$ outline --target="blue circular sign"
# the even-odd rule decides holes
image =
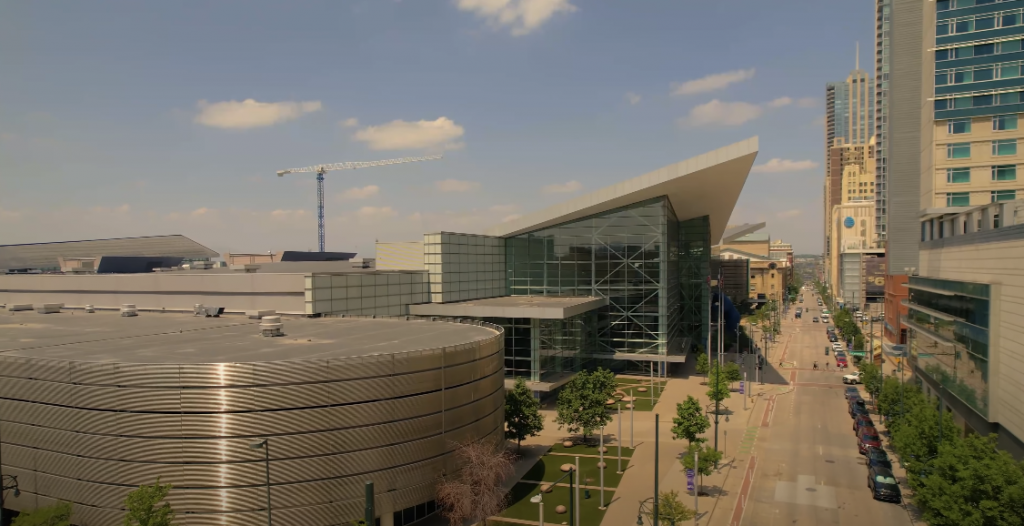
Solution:
[[[855,226],[855,222],[854,218],[848,216],[844,219],[844,223],[843,223],[846,228],[852,228]]]

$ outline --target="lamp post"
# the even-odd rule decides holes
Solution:
[[[266,481],[267,505],[267,522],[268,526],[272,526],[271,496],[270,489],[270,475],[269,452],[269,439],[265,438],[249,444],[250,449],[264,449],[265,453]]]
[[[604,471],[606,467],[604,459],[604,426],[602,425],[600,432],[599,455],[600,458],[598,468],[599,468],[600,488],[600,504],[599,509],[603,510],[605,509],[604,498]]]
[[[622,437],[622,410],[621,401],[618,404],[618,433],[616,439],[618,450],[618,461],[617,474],[622,474]]]
[[[538,495],[533,496],[530,500],[531,504],[532,503],[538,504],[539,508],[539,526],[544,526],[543,498],[541,493],[536,494]]]
[[[7,475],[0,475],[0,524],[3,524],[3,519],[4,515],[3,512],[4,496],[8,490],[13,490],[13,496],[16,498],[20,497],[20,490],[18,484],[17,476]]]

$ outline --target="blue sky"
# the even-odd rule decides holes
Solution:
[[[89,238],[182,233],[221,252],[316,249],[315,185],[310,175],[275,177],[275,170],[321,163],[382,159],[445,152],[444,160],[327,174],[327,248],[373,254],[373,240],[412,240],[429,230],[478,231],[492,224],[755,135],[761,136],[758,164],[780,159],[750,176],[732,221],[767,221],[771,236],[793,243],[798,252],[820,252],[824,83],[845,78],[854,63],[854,43],[860,40],[865,70],[873,53],[873,1],[826,0],[751,1],[439,0],[144,2],[99,0],[92,2],[5,2],[0,12],[0,244]]]

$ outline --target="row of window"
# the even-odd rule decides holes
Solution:
[[[1015,39],[1001,42],[977,44],[945,49],[935,50],[935,57],[936,62],[980,56],[995,55],[1022,51],[1021,40]]]
[[[961,84],[1011,78],[1017,78],[1022,76],[1022,61],[1017,61],[981,66],[974,66],[952,69],[940,70],[935,73],[935,85],[939,86]]]
[[[970,192],[952,192],[946,194],[946,206],[951,207],[964,207],[971,206],[970,197]],[[999,202],[1016,200],[1016,190],[999,190],[990,192],[990,202]]]
[[[934,100],[934,109],[937,111],[955,109],[962,109],[978,107],[987,107],[999,105],[1016,104],[1021,102],[1021,92],[1011,92],[1007,93],[979,95],[940,99]]]
[[[936,27],[936,36],[940,36],[973,32],[1020,25],[1021,21],[1022,9],[1011,10],[957,18],[938,21]]]
[[[940,12],[954,9],[958,9],[982,5],[1013,1],[1014,0],[937,0],[936,5],[936,10]]]
[[[1003,156],[1016,155],[1017,151],[1017,139],[1007,139],[1005,140],[997,140],[991,141],[991,156]],[[947,159],[966,159],[971,157],[971,143],[950,143],[946,145],[947,155]]]
[[[991,181],[1016,181],[1017,165],[996,165],[990,167],[991,177]],[[947,183],[954,184],[967,183],[971,183],[971,168],[967,167],[959,167],[957,168],[950,168],[946,169]]]
[[[1017,130],[1018,118],[1016,114],[1009,114],[1007,115],[998,115],[992,117],[992,131],[1000,131]],[[972,128],[972,120],[968,118],[966,119],[955,119],[947,121],[947,133],[953,135],[970,133]]]

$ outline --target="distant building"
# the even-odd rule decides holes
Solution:
[[[100,256],[121,256],[163,258],[181,258],[181,261],[208,261],[219,256],[216,252],[182,235],[167,235],[72,241],[50,242],[10,245],[0,245],[0,273],[51,272],[62,272],[62,257],[64,262],[64,268],[88,270]]]

